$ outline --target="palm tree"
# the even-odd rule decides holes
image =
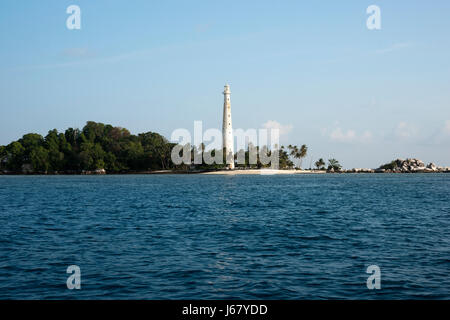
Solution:
[[[290,155],[294,157],[295,157],[295,155],[298,151],[298,150],[297,146],[289,145],[288,148],[290,151]]]
[[[305,144],[303,144],[300,149],[297,155],[297,157],[300,161],[300,168],[302,165],[302,160],[305,156],[306,158],[308,148],[307,147]]]
[[[294,145],[294,146],[290,144],[288,146],[289,151],[290,149],[289,155],[292,156],[295,160],[297,157],[297,155],[299,151],[298,152],[298,147]]]
[[[333,158],[328,160],[328,170],[334,169],[332,170],[334,171],[340,171],[342,167],[336,159]]]
[[[289,145],[288,148],[290,151],[290,157],[291,155],[294,159],[298,159],[300,160],[300,164],[299,167],[301,168],[302,163],[302,159],[307,156],[307,147],[304,143],[300,148],[300,150],[297,146]]]
[[[325,163],[323,159],[321,157],[319,160],[315,162],[315,166],[316,166],[318,170],[323,169],[324,169]]]

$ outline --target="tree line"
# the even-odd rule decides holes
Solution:
[[[100,169],[104,169],[109,173],[121,173],[160,170],[216,170],[225,168],[225,161],[221,164],[207,164],[203,162],[199,165],[194,162],[175,166],[171,159],[172,148],[177,144],[170,142],[160,134],[152,132],[141,133],[137,135],[131,134],[127,129],[106,124],[88,121],[82,129],[69,128],[63,132],[59,132],[55,129],[49,131],[45,137],[39,134],[33,133],[26,134],[20,139],[5,146],[0,146],[0,170],[15,173],[29,172],[34,173],[78,173]],[[268,150],[266,146],[260,147],[270,156],[272,152],[278,152],[279,169],[289,169],[301,166],[302,160],[307,154],[308,149],[306,145],[299,146],[290,145],[286,148],[282,146],[275,150]],[[259,146],[255,147],[258,155],[256,163],[250,162],[250,144],[247,150],[239,150],[235,155],[235,160],[239,155],[245,159],[245,163],[236,163],[237,168],[263,168],[271,166],[261,162],[259,158]],[[196,154],[205,152],[205,147],[203,143],[199,147],[189,146],[190,153],[193,160]],[[339,163],[334,159],[329,159],[329,168],[340,169]],[[320,159],[315,163],[318,169],[325,169],[324,160]],[[219,150],[211,150],[212,155]]]
[[[121,172],[143,170],[171,169],[170,153],[173,144],[157,133],[150,132],[132,135],[127,129],[90,121],[81,129],[68,128],[64,133],[52,130],[44,137],[35,133],[26,134],[20,139],[5,146],[0,146],[0,165],[3,170],[18,172],[26,171],[45,173],[63,172],[70,173],[76,173],[86,170],[104,169],[109,172]]]

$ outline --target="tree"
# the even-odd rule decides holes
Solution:
[[[80,135],[80,131],[77,129],[72,128],[68,128],[65,132],[64,134],[67,142],[72,146],[76,146],[78,140]]]
[[[269,158],[271,157],[271,152],[266,145],[263,145],[261,148],[257,147],[258,153],[258,161],[257,163],[258,169],[270,167],[270,164],[263,164],[261,161],[261,155],[266,155],[268,159]]]
[[[107,152],[104,157],[104,169],[109,172],[118,172],[123,169],[123,168],[119,162],[117,160],[116,156],[111,152]]]
[[[278,150],[279,154],[279,168],[282,169],[286,169],[291,168],[295,165],[294,164],[289,158],[289,155],[285,149],[285,147],[284,146],[280,146],[282,147]]]
[[[333,158],[328,160],[328,169],[329,171],[333,170],[334,171],[340,171],[342,167],[336,159]]]
[[[48,150],[41,146],[38,147],[33,149],[30,154],[30,163],[32,167],[35,172],[42,172],[47,173],[49,166],[50,162],[49,161],[49,155]]]
[[[51,169],[52,171],[56,171],[61,170],[64,166],[64,153],[60,151],[60,144],[64,145],[64,142],[60,143],[60,139],[65,139],[64,135],[59,136],[56,129],[49,131],[47,135],[44,140],[45,141],[44,145],[48,151],[48,158],[49,164],[47,169]]]
[[[399,167],[399,166],[396,160],[395,160],[388,163],[381,166],[380,165],[380,169],[390,170],[394,170]]]
[[[122,158],[127,167],[133,170],[143,169],[144,155],[144,149],[139,141],[128,140],[123,144],[122,151]]]
[[[43,137],[41,135],[33,133],[29,133],[24,135],[23,136],[19,141],[25,149],[26,150],[30,152],[33,149],[43,145],[44,141]]]
[[[297,146],[293,145],[288,145],[288,149],[290,150],[290,157],[291,155],[294,159],[298,159],[299,161],[299,166],[297,167],[301,168],[303,158],[306,157],[308,148],[307,147],[304,143],[300,148],[300,150]]]
[[[298,151],[297,157],[300,161],[300,168],[302,165],[302,161],[305,156],[306,158],[308,148],[307,147],[304,143],[300,148],[299,153]]]
[[[79,156],[81,164],[81,169],[88,170],[103,169],[105,165],[104,161],[105,151],[101,148],[100,144],[91,142],[86,142],[81,145],[81,151]]]
[[[290,151],[289,155],[294,159],[296,159],[296,157],[299,151],[297,146],[289,144],[288,147],[288,148]]]
[[[82,132],[88,141],[95,142],[100,142],[104,134],[105,125],[102,123],[97,123],[89,120],[83,128]]]
[[[0,146],[0,170],[3,166],[5,162],[6,163],[7,158],[7,154],[6,147],[4,146]]]
[[[16,141],[15,141],[6,146],[7,158],[7,160],[6,165],[7,169],[14,171],[20,171],[23,163],[23,158],[25,153],[25,149],[20,142]]]
[[[154,132],[149,132],[133,135],[127,129],[106,124],[88,121],[82,130],[70,127],[61,134],[55,129],[49,131],[45,138],[35,133],[27,133],[20,139],[0,148],[0,168],[18,172],[22,172],[22,166],[26,165],[37,172],[52,172],[56,171],[72,173],[103,168],[110,172],[168,169],[175,169],[186,170],[190,165],[175,165],[171,160],[171,152],[175,145],[159,134]],[[291,154],[283,147],[270,150],[265,146],[257,147],[249,143],[247,151],[241,150],[240,154],[245,153],[245,167],[259,168],[269,166],[261,164],[261,157],[259,150],[269,156],[278,155],[280,168],[289,168],[293,166],[292,157],[301,160],[306,154],[307,149],[305,145],[299,148],[295,147],[296,152],[292,154],[291,145],[289,147]],[[222,169],[226,165],[217,163],[207,164],[203,162],[199,167],[203,169]],[[211,156],[224,159],[225,155],[222,149],[211,150]],[[205,146],[201,145],[197,149],[193,147],[192,152],[198,154],[205,152]],[[250,164],[250,160],[256,162],[256,164]]]
[[[323,159],[321,157],[319,160],[315,162],[315,166],[316,166],[318,170],[323,170],[325,169],[324,165],[325,167],[325,163]]]

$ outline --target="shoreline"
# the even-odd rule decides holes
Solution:
[[[191,174],[202,175],[228,175],[232,176],[237,175],[294,175],[298,174],[315,175],[330,174],[334,175],[345,174],[417,174],[423,173],[427,174],[440,173],[450,173],[450,170],[434,171],[412,171],[408,172],[398,171],[391,171],[387,170],[383,171],[371,169],[369,170],[359,170],[351,169],[334,172],[332,172],[325,170],[300,170],[290,169],[286,170],[266,169],[245,169],[241,170],[225,170],[203,171],[188,171],[166,170],[147,171],[129,172],[119,172],[109,173],[104,171],[100,173],[94,171],[90,172],[70,172],[50,173],[38,172],[34,173],[30,172],[25,173],[11,172],[0,172],[0,176],[64,176],[69,175],[74,176],[95,175],[93,176],[112,175],[166,175],[170,174],[181,175],[187,175]]]

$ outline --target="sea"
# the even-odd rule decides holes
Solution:
[[[284,175],[238,175],[234,176],[187,174],[147,175],[57,176],[0,176],[0,299],[331,299],[450,299],[450,174],[306,174]]]

